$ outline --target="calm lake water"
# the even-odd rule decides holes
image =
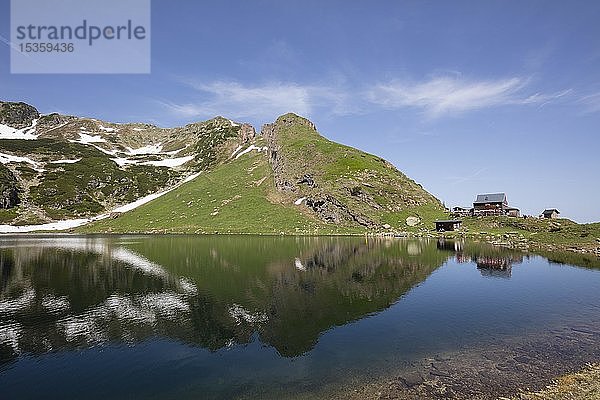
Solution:
[[[54,398],[120,399],[125,398],[279,398],[294,394],[318,392],[359,379],[368,381],[410,362],[444,352],[481,346],[500,337],[516,337],[559,327],[600,324],[600,270],[550,262],[545,258],[468,242],[401,239],[177,236],[0,237],[0,395],[1,399]]]

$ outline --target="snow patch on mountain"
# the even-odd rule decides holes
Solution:
[[[188,147],[187,145],[179,149],[171,151],[166,152],[162,152],[161,154],[170,155],[174,155],[180,152]]]
[[[0,225],[0,233],[25,233],[37,231],[58,231],[72,228],[84,225],[94,219],[89,219],[79,219],[67,220],[59,221],[51,223],[36,225],[13,226],[11,225]],[[107,214],[104,218],[108,217]]]
[[[120,157],[111,158],[111,160],[121,167],[121,166],[132,165],[149,165],[161,167],[167,167],[172,168],[180,166],[193,159],[195,156],[184,156],[186,157],[173,158],[169,158],[161,160],[147,161],[138,160]]]
[[[53,161],[50,161],[51,164],[72,164],[81,161],[81,158],[77,158],[79,159],[65,159]]]
[[[4,164],[13,163],[18,163],[23,162],[31,165],[33,169],[39,172],[44,171],[42,164],[27,157],[14,156],[9,154],[4,153],[0,153],[0,163]]]
[[[98,126],[100,130],[101,130],[107,133],[116,133],[117,130],[115,128],[105,127],[104,126],[99,124]]]
[[[145,146],[135,149],[128,147],[125,148],[128,150],[128,154],[132,155],[151,154],[158,154],[162,152],[162,144],[158,143],[160,144],[153,144]]]
[[[79,131],[80,139],[75,141],[76,142],[84,144],[99,143],[107,142],[106,141],[106,140],[100,136],[93,136]]]
[[[231,157],[235,156],[237,152],[239,152],[242,148],[244,146],[240,145],[234,150],[234,151],[231,156]]]
[[[112,161],[116,163],[119,167],[122,167],[128,165],[138,164],[141,163],[137,160],[134,160],[126,158],[117,157],[115,158],[111,158]]]
[[[194,156],[186,156],[184,157],[174,158],[161,160],[159,161],[147,161],[142,163],[142,165],[149,165],[174,168],[173,167],[181,166],[194,158]]]
[[[268,147],[262,147],[258,146],[258,147],[254,145],[250,145],[250,146],[239,153],[235,156],[235,160],[236,159],[245,154],[253,150],[257,150],[259,152],[268,150]]]
[[[14,128],[4,124],[0,124],[0,139],[13,139],[34,140],[38,138],[38,135],[36,135],[36,126],[39,119],[34,119],[31,126],[25,128],[19,129]]]

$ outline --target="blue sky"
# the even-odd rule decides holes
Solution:
[[[9,71],[9,47],[0,42],[0,99],[29,102],[43,112],[55,111],[121,122],[144,121],[163,126],[175,126],[220,115],[259,126],[290,110],[312,119],[325,137],[383,156],[450,206],[471,204],[477,193],[505,191],[511,204],[532,215],[547,207],[558,207],[564,216],[581,222],[600,221],[600,22],[600,2],[586,1],[218,1],[213,2],[152,0],[152,73],[148,75],[11,75]],[[0,36],[9,37],[8,0],[0,0]]]

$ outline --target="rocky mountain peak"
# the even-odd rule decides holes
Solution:
[[[315,124],[311,121],[294,113],[288,113],[278,117],[274,123],[264,124],[261,129],[261,135],[266,138],[267,141],[271,147],[276,147],[275,143],[277,140],[278,132],[280,132],[286,128],[301,126],[307,127],[311,131],[312,131],[318,135]]]
[[[311,121],[303,117],[293,113],[288,113],[276,118],[275,125],[291,126],[298,125],[302,125],[307,127],[316,132],[317,130],[315,124]]]
[[[0,123],[17,129],[21,129],[32,125],[32,120],[39,118],[40,114],[36,108],[28,104],[21,102],[0,102]]]

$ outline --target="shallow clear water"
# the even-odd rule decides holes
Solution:
[[[401,239],[178,236],[119,236],[55,237],[0,237],[0,385],[2,398],[253,398],[279,398],[287,394],[312,393],[347,382],[375,379],[404,364],[440,353],[483,346],[500,337],[518,337],[557,328],[600,325],[600,270],[553,263],[544,258],[478,244]]]

